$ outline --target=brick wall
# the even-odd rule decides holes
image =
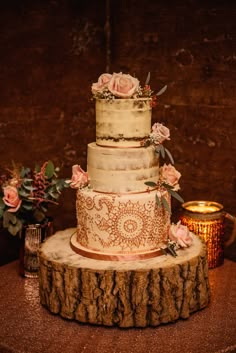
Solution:
[[[175,159],[177,169],[182,173],[181,192],[185,200],[198,199],[208,199],[222,202],[228,211],[236,214],[236,136],[235,119],[236,63],[235,41],[236,27],[236,4],[232,1],[207,1],[189,0],[179,1],[109,0],[68,1],[64,0],[38,1],[10,1],[0,3],[1,32],[0,37],[0,138],[1,170],[10,166],[12,160],[28,165],[51,159],[61,167],[63,177],[70,177],[72,164],[79,163],[86,169],[86,144],[95,140],[95,121],[93,104],[90,100],[90,85],[109,66],[111,71],[121,71],[136,75],[143,82],[150,70],[152,89],[157,90],[167,83],[168,89],[159,100],[159,104],[153,112],[153,122],[162,122],[171,129],[171,141],[167,144]],[[62,198],[60,207],[52,210],[55,220],[55,227],[59,229],[75,225],[75,192],[67,189]],[[106,13],[110,3],[110,41],[107,36]],[[174,215],[180,212],[179,204],[173,203]]]

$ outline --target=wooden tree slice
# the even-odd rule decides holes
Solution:
[[[170,255],[162,255],[151,259],[136,261],[107,261],[90,259],[77,254],[70,248],[70,238],[76,229],[73,228],[58,232],[42,244],[39,254],[39,283],[41,304],[48,308],[50,312],[60,315],[64,318],[86,323],[111,326],[128,327],[136,327],[157,326],[163,323],[173,322],[180,318],[188,318],[190,314],[207,306],[210,299],[210,294],[208,278],[207,249],[205,245],[200,238],[194,235],[194,241],[192,246],[184,250],[178,250],[178,256],[175,258]]]

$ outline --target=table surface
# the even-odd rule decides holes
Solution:
[[[72,321],[68,321],[57,315],[52,314],[40,304],[37,279],[28,279],[20,277],[18,273],[18,260],[0,267],[0,353],[87,353],[159,353],[236,353],[236,262],[225,260],[224,264],[217,268],[209,270],[211,293],[211,301],[208,307],[191,315],[189,319],[155,327],[120,329],[122,328],[87,325]]]

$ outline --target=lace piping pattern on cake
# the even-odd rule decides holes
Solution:
[[[165,210],[157,206],[154,199],[148,202],[132,201],[127,198],[127,201],[117,202],[117,196],[109,195],[105,197],[101,197],[101,195],[97,195],[89,197],[85,197],[79,192],[77,200],[77,215],[79,223],[78,234],[78,240],[80,244],[94,250],[103,248],[104,251],[117,248],[124,252],[134,251],[134,249],[142,251],[146,248],[153,249],[159,244],[165,241],[167,232],[167,228],[169,216]]]

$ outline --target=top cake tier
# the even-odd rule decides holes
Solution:
[[[149,136],[151,128],[151,114],[152,110],[151,105],[151,99],[147,98],[139,98],[135,99],[115,99],[108,101],[104,99],[96,99],[96,144],[101,146],[118,147],[140,147],[143,141]]]

